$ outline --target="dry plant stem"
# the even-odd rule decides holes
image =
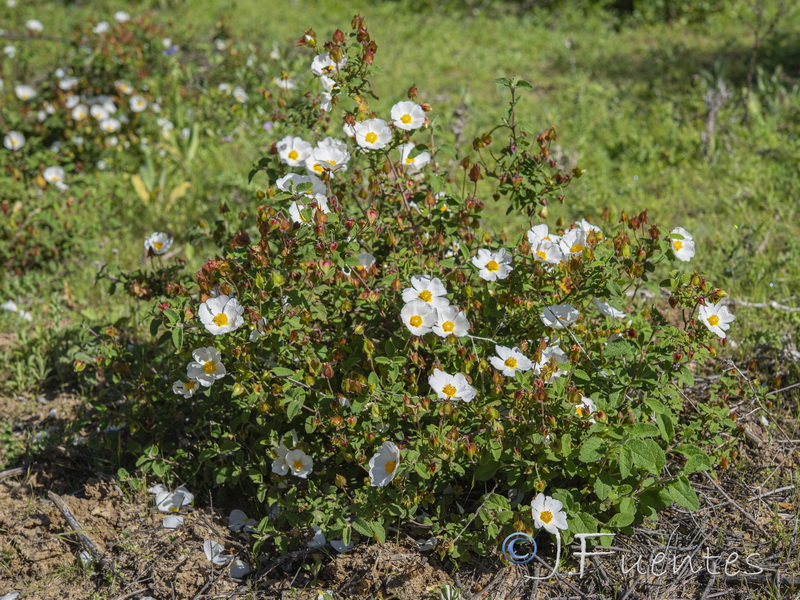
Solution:
[[[26,473],[27,471],[25,467],[18,467],[14,468],[0,472],[0,480],[10,477],[21,475]]]
[[[141,588],[116,597],[112,600],[125,600],[132,597],[143,593],[149,590],[146,588]]]
[[[61,498],[52,491],[48,491],[48,496],[57,507],[68,524],[72,528],[72,532],[95,560],[99,564],[110,571],[121,581],[123,581],[122,577],[117,573],[112,562],[103,554],[94,542],[84,531],[84,529]]]
[[[754,524],[765,537],[769,539],[769,535],[763,527],[757,520],[734,501],[713,479],[707,472],[703,472],[708,480],[724,497],[731,504],[745,517]]]

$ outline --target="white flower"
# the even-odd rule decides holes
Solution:
[[[490,358],[491,364],[505,376],[510,377],[514,377],[518,371],[525,371],[529,370],[533,367],[533,363],[517,348],[512,348],[496,345],[495,349],[497,355]]]
[[[262,317],[256,324],[256,328],[250,331],[249,338],[249,342],[255,342],[265,336],[264,327],[267,322],[265,317]]]
[[[94,34],[100,35],[106,33],[110,30],[110,24],[106,21],[101,21],[94,26],[92,30]]]
[[[113,133],[119,130],[121,126],[120,121],[114,118],[109,117],[109,118],[104,119],[100,122],[100,126],[102,130],[108,133]]]
[[[432,305],[419,299],[415,299],[406,304],[401,311],[401,320],[408,328],[413,335],[421,336],[430,332],[436,324],[438,316],[437,311]]]
[[[332,95],[327,92],[322,92],[321,98],[319,106],[321,111],[327,112],[331,111],[333,103],[332,102]]]
[[[392,140],[392,134],[387,124],[383,119],[373,118],[361,122],[357,122],[354,127],[356,143],[360,146],[367,149],[376,150],[384,148]]]
[[[350,158],[349,152],[333,145],[329,145],[323,146],[320,143],[305,160],[305,165],[309,172],[317,174],[321,174],[325,172],[333,173],[347,170],[347,163]]]
[[[699,306],[698,317],[709,330],[721,338],[725,338],[731,322],[735,320],[735,316],[730,312],[727,306],[722,306],[720,301],[715,304]]]
[[[233,89],[232,94],[235,100],[240,103],[247,103],[248,95],[242,86],[237,86]]]
[[[535,258],[549,264],[557,264],[564,261],[564,256],[561,250],[559,243],[561,239],[559,235],[550,234],[546,224],[541,224],[532,227],[527,233],[527,238],[530,244]]]
[[[227,565],[234,557],[231,555],[224,554],[224,547],[217,542],[210,540],[206,540],[203,544],[203,548],[207,559],[215,565],[220,566]]]
[[[676,258],[682,261],[687,262],[691,260],[695,255],[695,243],[691,234],[682,227],[677,227],[670,232],[670,242],[672,250]]]
[[[326,194],[326,186],[319,178],[314,175],[302,175],[291,173],[281,178],[276,181],[276,185],[280,190],[312,197]],[[303,191],[296,191],[297,187],[302,184],[307,184],[311,183],[311,188]]]
[[[279,77],[274,77],[273,82],[280,90],[288,91],[296,88],[296,82],[287,75]]]
[[[4,147],[9,150],[15,151],[19,150],[25,146],[26,140],[25,136],[21,133],[17,131],[10,131],[4,138]]]
[[[130,15],[126,12],[122,11],[118,11],[114,14],[114,18],[117,22],[122,23],[124,23],[130,20]]]
[[[9,58],[14,58],[16,54],[16,48],[12,45],[6,45],[3,49],[3,53]]]
[[[313,466],[313,458],[302,451],[303,450],[295,449],[288,452],[285,456],[285,461],[291,474],[304,479],[312,472]]]
[[[325,148],[337,150],[341,152],[347,152],[347,144],[342,140],[335,138],[331,136],[328,136],[322,140],[318,142],[316,147],[320,149]]]
[[[539,493],[531,502],[534,525],[538,528],[544,528],[550,533],[555,534],[558,529],[568,529],[566,513],[562,511],[563,505],[561,502],[543,494]]]
[[[219,84],[218,85],[218,91],[219,91],[229,96],[232,90],[232,86],[229,83],[223,82]]]
[[[555,368],[552,374],[552,378],[554,379],[563,375],[568,371],[570,363],[567,354],[559,347],[560,346],[548,346],[541,352],[541,360],[534,365],[534,374],[539,375],[545,367],[550,365],[551,361],[555,361]],[[563,369],[561,365],[566,365]]]
[[[289,466],[286,461],[286,457],[289,451],[289,450],[282,442],[276,450],[276,457],[272,464],[272,472],[278,475],[282,476],[287,474],[289,470]]]
[[[310,143],[303,140],[302,138],[293,136],[286,136],[276,144],[279,156],[282,161],[290,166],[303,166],[306,159],[312,154],[312,147]]]
[[[462,374],[451,375],[445,372],[435,368],[433,374],[429,378],[429,383],[440,399],[449,400],[461,400],[466,402],[470,401],[476,396],[477,392],[467,381],[466,377]]]
[[[43,25],[39,20],[35,19],[31,19],[26,21],[25,26],[27,30],[34,32],[39,32],[43,31]]]
[[[152,252],[157,255],[162,255],[166,253],[172,245],[173,241],[166,233],[160,232],[153,232],[144,242],[145,251]]]
[[[347,62],[346,57],[343,56],[341,60],[337,63],[333,61],[328,53],[318,55],[312,60],[311,69],[312,73],[317,76],[329,75],[342,69]]]
[[[505,279],[514,268],[510,266],[512,259],[511,254],[507,252],[505,248],[501,248],[498,252],[493,252],[487,249],[479,249],[477,256],[472,258],[472,264],[479,269],[479,276],[483,279],[489,281],[495,281],[499,279]]]
[[[396,469],[400,461],[400,451],[394,443],[389,441],[385,441],[374,456],[369,460],[369,473],[372,487],[382,487],[388,485],[394,478]]]
[[[146,99],[140,95],[135,95],[130,98],[129,103],[132,112],[137,113],[143,112],[147,108],[148,104]]]
[[[66,91],[72,90],[76,87],[78,83],[78,79],[75,77],[65,77],[59,81],[58,85],[61,90]]]
[[[422,127],[425,121],[425,113],[421,106],[412,101],[402,101],[395,104],[392,108],[390,113],[394,126],[403,130],[413,130]]]
[[[419,152],[415,157],[410,157],[411,151],[417,146],[413,143],[408,143],[400,145],[402,163],[409,172],[415,172],[419,170],[430,162],[431,156],[429,152]]]
[[[339,87],[335,79],[324,75],[320,77],[320,82],[322,85],[324,90],[329,93],[338,88]]]
[[[43,173],[43,177],[48,183],[55,184],[63,181],[65,174],[64,169],[59,166],[50,166],[45,169]]]
[[[302,212],[309,206],[307,205],[298,203],[293,201],[289,208],[289,214],[294,223],[311,224]],[[314,197],[314,202],[316,205],[316,209],[326,214],[330,212],[330,209],[327,202],[327,198],[323,194],[319,194]]]
[[[185,382],[178,380],[173,383],[172,390],[175,394],[179,395],[183,395],[184,398],[187,399],[193,396],[198,387],[197,381],[191,380]]]
[[[184,506],[190,505],[194,501],[194,496],[183,486],[178,487],[174,492],[170,492],[165,486],[159,484],[147,490],[156,496],[155,501],[156,507],[160,512],[169,513],[177,512]]]
[[[567,232],[564,236],[559,239],[559,247],[565,257],[567,257],[581,254],[586,245],[586,232],[581,228],[574,228]]]
[[[354,126],[349,124],[345,122],[343,125],[343,132],[347,137],[351,138],[355,137],[355,130]]]
[[[201,304],[198,310],[198,315],[201,321],[208,331],[214,335],[220,335],[234,331],[240,327],[244,321],[242,317],[244,309],[236,298],[225,295],[221,295],[214,298],[210,298]]]
[[[583,417],[588,416],[597,411],[597,408],[593,400],[587,397],[582,397],[581,404],[576,406],[575,411],[578,416]],[[593,418],[588,419],[591,423],[595,423],[595,419]]]
[[[133,86],[126,82],[121,80],[117,80],[114,84],[115,88],[122,94],[128,95],[132,94],[134,90]],[[104,104],[113,103],[108,96],[103,96]],[[109,112],[113,113],[116,109],[110,109]]]
[[[590,232],[594,232],[600,236],[603,236],[603,233],[601,229],[584,219],[582,219],[576,223],[576,226],[582,228],[588,235]]]
[[[15,93],[18,99],[22,101],[27,101],[32,99],[37,96],[37,92],[32,86],[26,85],[15,85]]]
[[[469,323],[464,313],[454,306],[448,306],[444,308],[437,308],[437,320],[436,324],[433,328],[433,332],[437,335],[444,338],[453,335],[457,337],[461,337],[467,335],[470,327]]]
[[[65,101],[65,107],[68,109],[72,109],[77,106],[80,102],[80,97],[74,94],[69,94]],[[88,114],[88,107],[87,109],[86,108]]]
[[[229,517],[229,528],[233,531],[238,531],[240,530],[246,533],[251,533],[255,531],[254,527],[257,523],[256,519],[248,518],[244,512],[238,509],[231,510]]]
[[[437,309],[449,306],[449,301],[446,297],[447,291],[439,279],[435,278],[432,279],[426,276],[412,276],[411,281],[412,287],[404,289],[402,293],[402,297],[403,301],[408,303],[416,299],[420,299]]]
[[[608,303],[604,302],[597,298],[593,298],[593,302],[598,311],[604,315],[612,318],[619,319],[623,319],[628,315],[622,311],[615,308]]]
[[[559,329],[563,328],[573,323],[580,317],[580,313],[570,304],[548,306],[540,314],[541,321],[548,327]]]
[[[176,529],[184,524],[184,517],[176,515],[169,515],[163,519],[162,523],[162,527],[168,529]]]
[[[167,50],[171,48],[172,46],[172,39],[167,37],[162,39],[162,47]]]
[[[213,382],[225,376],[227,371],[221,361],[221,354],[215,347],[204,347],[193,351],[192,355],[194,360],[187,365],[187,376],[191,379],[197,380],[202,386],[207,387],[211,386]]]
[[[91,105],[90,113],[92,117],[99,121],[103,121],[108,118],[108,112],[103,106],[99,104]]]

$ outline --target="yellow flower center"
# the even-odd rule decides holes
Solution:
[[[405,114],[401,116],[400,121],[405,124],[409,124],[412,122],[412,118],[410,114]]]
[[[549,511],[542,511],[539,516],[539,518],[542,522],[546,524],[550,523],[553,519],[553,514]]]
[[[683,242],[679,240],[675,240],[673,243],[674,249],[677,251],[681,250],[683,246]]]
[[[582,251],[584,247],[581,244],[577,243],[571,246],[570,251],[572,253],[577,253]]]
[[[447,205],[441,205],[443,206],[439,209],[443,212],[448,210],[448,209]]]
[[[492,260],[487,263],[486,268],[487,270],[491,272],[495,272],[499,270],[499,265],[496,260]]]
[[[577,406],[576,409],[576,413],[580,416],[584,416],[584,414],[585,408],[582,406]]]
[[[396,468],[397,464],[396,461],[387,461],[385,465],[385,469],[387,473],[392,474]]]
[[[313,170],[318,173],[322,173],[323,169],[321,165],[319,163],[315,163],[313,167]]]
[[[207,374],[211,374],[215,372],[216,368],[214,362],[209,360],[204,363],[202,368],[205,373]]]
[[[719,316],[717,315],[710,315],[712,316],[708,317],[708,321],[709,325],[714,326],[718,326],[720,321]]]
[[[432,295],[431,291],[428,290],[424,290],[419,293],[418,297],[424,301],[429,303],[432,299]]]
[[[509,368],[513,369],[517,367],[518,366],[518,362],[515,358],[511,357],[509,357],[504,361],[504,365]]]
[[[184,384],[186,389],[189,390],[194,390],[197,384],[195,381],[189,381]]]
[[[161,242],[155,242],[154,244],[153,242],[153,247],[156,251],[160,251],[163,246],[163,243]]]
[[[295,150],[291,150],[288,154],[288,158],[291,160],[297,160],[298,156],[299,158],[299,153]]]
[[[302,470],[303,466],[303,464],[301,460],[295,460],[293,463],[293,470],[298,471]]]
[[[457,391],[455,387],[450,384],[446,384],[442,390],[442,393],[446,395],[449,399],[450,398],[455,396]]]
[[[446,332],[451,333],[454,329],[454,323],[450,321],[446,321],[442,326],[442,329]]]
[[[336,166],[336,161],[332,160],[328,160],[324,162],[326,162],[330,165],[332,166]]]
[[[418,315],[414,315],[410,318],[409,322],[411,326],[415,327],[419,327],[423,324],[423,319]]]
[[[407,158],[406,157],[405,162],[406,165],[413,164],[415,159],[411,158]]]
[[[224,313],[220,313],[211,320],[218,326],[221,327],[228,325],[229,321],[228,316]]]
[[[377,141],[378,137],[374,132],[370,132],[365,135],[365,139],[367,143],[373,144]]]
[[[546,253],[543,251],[540,250],[535,252],[536,256],[538,256],[542,261],[546,260]]]

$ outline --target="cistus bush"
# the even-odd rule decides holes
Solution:
[[[423,525],[440,553],[456,557],[487,551],[512,532],[535,529],[529,504],[540,491],[560,501],[567,516],[566,542],[579,532],[618,532],[674,503],[694,510],[699,503],[687,476],[711,468],[723,445],[705,433],[730,426],[725,406],[687,399],[683,391],[734,319],[720,301],[725,294],[688,265],[696,252],[691,234],[682,228],[657,226],[644,213],[608,220],[548,223],[540,216],[548,203],[564,201],[563,190],[584,172],[562,172],[549,154],[555,128],[530,131],[516,120],[515,106],[530,84],[517,78],[497,80],[509,92],[509,108],[502,123],[474,140],[471,154],[460,155],[445,140],[446,125],[414,87],[389,110],[375,111],[369,71],[379,49],[359,16],[347,35],[338,29],[324,45],[311,30],[302,35],[316,79],[279,107],[270,154],[257,158],[250,177],[257,188],[252,207],[235,213],[220,204],[218,225],[207,229],[220,248],[192,278],[179,274],[179,265],[163,266],[151,250],[152,268],[114,283],[151,286],[151,346],[121,345],[117,328],[93,332],[76,364],[90,379],[100,372],[115,401],[102,407],[110,423],[127,423],[123,446],[137,457],[138,467],[161,478],[180,478],[195,487],[227,488],[250,499],[261,511],[259,543],[285,550],[307,544],[313,527],[348,546],[360,536],[384,540],[391,528]],[[484,198],[493,196],[531,221],[510,240],[481,229]],[[660,288],[669,290],[669,301],[661,301]]]

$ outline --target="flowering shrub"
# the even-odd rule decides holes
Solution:
[[[91,380],[100,369],[116,400],[103,408],[111,421],[128,423],[126,446],[146,472],[245,490],[262,508],[258,539],[281,550],[308,542],[313,530],[348,547],[359,535],[384,540],[391,526],[425,526],[442,555],[486,551],[513,530],[532,531],[562,508],[556,523],[568,543],[575,533],[621,530],[673,503],[696,509],[698,501],[687,476],[713,466],[702,431],[727,427],[724,409],[688,407],[682,389],[691,384],[693,365],[712,355],[734,316],[718,303],[725,294],[688,266],[696,249],[688,231],[668,231],[650,223],[645,213],[611,222],[546,223],[538,215],[583,171],[562,172],[549,154],[556,129],[531,132],[515,120],[515,107],[528,83],[517,78],[498,80],[511,94],[504,123],[473,140],[473,154],[461,156],[443,140],[444,127],[414,87],[388,111],[373,111],[369,72],[378,48],[359,16],[350,35],[338,30],[323,44],[308,30],[299,42],[316,53],[310,60],[316,87],[280,104],[271,154],[258,160],[249,176],[260,186],[255,213],[234,216],[221,209],[217,228],[208,228],[220,251],[191,278],[179,274],[182,262],[160,267],[150,238],[152,270],[119,276],[129,293],[154,300],[150,331],[158,338],[151,348],[124,344],[116,327],[93,333],[75,364]],[[484,188],[515,211],[531,218],[530,227],[510,240],[481,230]],[[640,291],[661,286],[670,292],[669,303],[654,303]],[[475,512],[474,526],[465,528],[465,514]],[[533,511],[518,507],[534,500]]]

